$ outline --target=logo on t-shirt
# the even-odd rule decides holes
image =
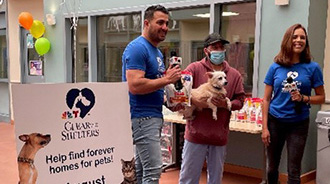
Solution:
[[[158,73],[157,78],[161,78],[163,75],[165,71],[165,67],[163,62],[161,58],[159,57],[157,57],[158,67]]]
[[[301,87],[301,82],[294,80],[299,76],[298,72],[294,71],[290,71],[287,73],[287,77],[284,81],[283,79],[282,86],[283,84],[282,92],[291,92],[296,90],[300,90],[299,87],[300,85]]]
[[[292,79],[296,79],[298,76],[299,75],[298,72],[294,71],[294,72],[291,71],[287,73],[287,77],[291,77]]]

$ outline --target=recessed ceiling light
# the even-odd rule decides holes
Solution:
[[[222,16],[235,16],[239,15],[239,13],[233,12],[224,12],[223,11]]]
[[[195,14],[192,16],[203,18],[209,18],[210,17],[210,13],[204,13],[202,14]],[[239,13],[233,12],[224,12],[223,11],[222,16],[235,16],[239,15]]]

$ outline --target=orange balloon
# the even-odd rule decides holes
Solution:
[[[33,19],[32,15],[28,12],[21,12],[18,18],[19,22],[21,25],[23,27],[28,30],[30,29],[33,23]]]

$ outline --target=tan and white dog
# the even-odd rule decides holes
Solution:
[[[211,101],[213,97],[218,97],[222,95],[226,96],[226,91],[224,87],[227,83],[226,75],[224,72],[220,71],[215,71],[213,72],[207,72],[208,78],[208,82],[207,82],[201,85],[197,88],[192,90],[191,94],[192,98],[199,99],[205,99],[205,97],[209,108],[212,109],[212,115],[214,120],[217,120],[217,106],[214,105]],[[193,111],[197,108],[199,108],[192,104],[190,107],[186,106],[184,110],[180,111],[183,115],[185,119],[191,120],[194,118],[193,115]],[[227,109],[230,110],[231,108],[231,103],[230,99],[226,97],[227,105]]]
[[[18,160],[19,178],[20,179],[19,184],[36,184],[36,182],[38,174],[37,170],[34,164],[34,160],[35,156],[39,149],[43,148],[44,147],[51,141],[51,137],[49,134],[45,135],[43,135],[39,133],[33,133],[28,135],[26,134],[20,135],[19,138],[21,141],[25,142],[18,156]]]

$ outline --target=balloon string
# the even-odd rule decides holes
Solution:
[[[78,14],[81,8],[82,2],[82,0],[79,0],[78,10],[76,12],[76,4],[75,0],[71,1],[71,3],[67,3],[66,0],[63,0],[61,4],[60,5],[62,8],[64,4],[64,6],[66,10],[67,13],[72,15],[72,21],[70,18],[71,25],[70,29],[72,30],[73,28],[73,64],[72,68],[73,74],[73,82],[76,83],[77,81],[77,67],[76,69],[77,63],[77,42],[76,44],[77,36],[78,19],[79,20]],[[69,9],[73,10],[69,12]],[[68,7],[69,6],[71,7]]]
[[[77,64],[76,59],[77,51],[76,47],[77,49],[76,42],[76,37],[77,25],[75,25],[74,27],[73,25],[73,30],[74,32],[73,37],[74,41],[73,39],[74,45],[74,49],[73,47],[74,53],[74,67],[73,65],[74,69],[73,68],[74,76],[74,81],[75,83],[77,82],[76,78],[77,78],[76,72],[77,74],[76,69],[77,71],[76,64]]]

